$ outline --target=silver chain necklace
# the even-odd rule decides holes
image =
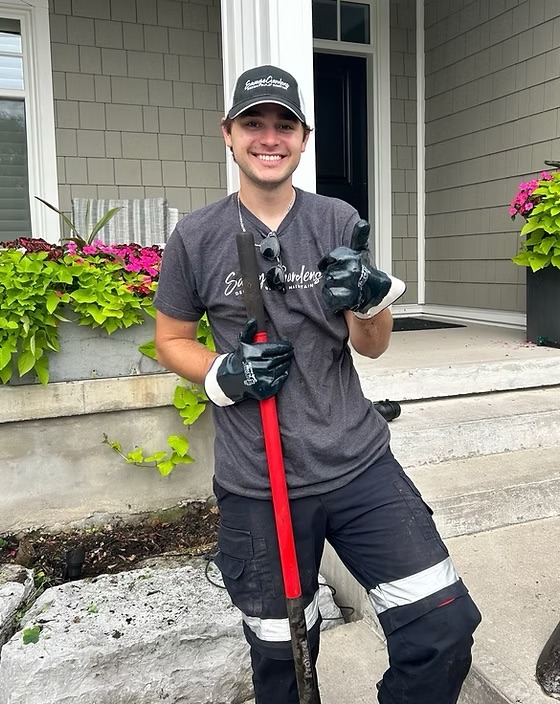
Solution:
[[[236,197],[237,206],[238,214],[241,230],[246,233],[246,230],[242,216],[240,202],[239,192],[237,192]],[[293,188],[293,193],[292,198],[289,204],[282,220],[287,216],[293,206],[295,202],[296,196],[296,192]],[[271,231],[266,234],[260,233],[262,237],[266,237]]]

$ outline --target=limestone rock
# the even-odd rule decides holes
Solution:
[[[24,645],[21,630],[2,649],[0,663],[0,704],[157,704],[242,704],[252,693],[248,647],[243,636],[239,613],[231,603],[226,592],[211,584],[205,577],[205,560],[193,560],[190,565],[173,569],[156,570],[148,568],[69,583],[47,590],[25,616],[22,627],[27,628],[38,625],[41,629],[38,642]]]
[[[2,564],[0,567],[0,649],[12,634],[13,625],[17,612],[25,603],[33,589],[33,572],[25,568],[18,565],[8,564]]]

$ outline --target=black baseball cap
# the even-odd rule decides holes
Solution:
[[[229,119],[234,119],[247,109],[263,103],[275,103],[283,106],[292,112],[302,123],[306,123],[304,112],[303,99],[296,80],[291,74],[277,67],[270,65],[264,65],[247,70],[241,74],[237,80],[233,94],[231,108],[228,114]]]

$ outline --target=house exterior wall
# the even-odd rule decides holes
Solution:
[[[520,222],[511,223],[507,205],[514,196],[519,182],[544,169],[543,160],[560,158],[558,111],[560,103],[560,4],[552,0],[503,0],[492,2],[485,0],[425,0],[426,93],[426,303],[510,311],[523,311],[525,295],[525,269],[514,265],[510,259],[518,251]]]
[[[111,198],[163,197],[183,214],[217,200],[226,195],[225,150],[219,127],[223,109],[220,9],[218,0],[53,0],[50,17],[60,208],[70,212],[72,197]]]
[[[416,0],[391,0],[390,10],[391,54],[390,68],[391,96],[391,124],[392,232],[393,274],[407,282],[407,292],[399,303],[416,303],[418,294],[417,243],[417,220],[416,147],[417,143],[416,66]]]

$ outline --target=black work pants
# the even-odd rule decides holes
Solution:
[[[472,634],[480,621],[480,615],[455,569],[433,522],[429,508],[389,451],[385,456],[349,484],[328,493],[292,500],[290,504],[310,644],[315,660],[319,650],[318,572],[325,539],[331,544],[345,565],[367,591],[387,638],[390,667],[384,674],[378,697],[380,704],[455,704],[471,663]],[[221,517],[216,561],[233,602],[242,612],[244,630],[251,649],[256,704],[298,704],[298,700],[273,513],[271,502],[238,496],[215,484]]]

